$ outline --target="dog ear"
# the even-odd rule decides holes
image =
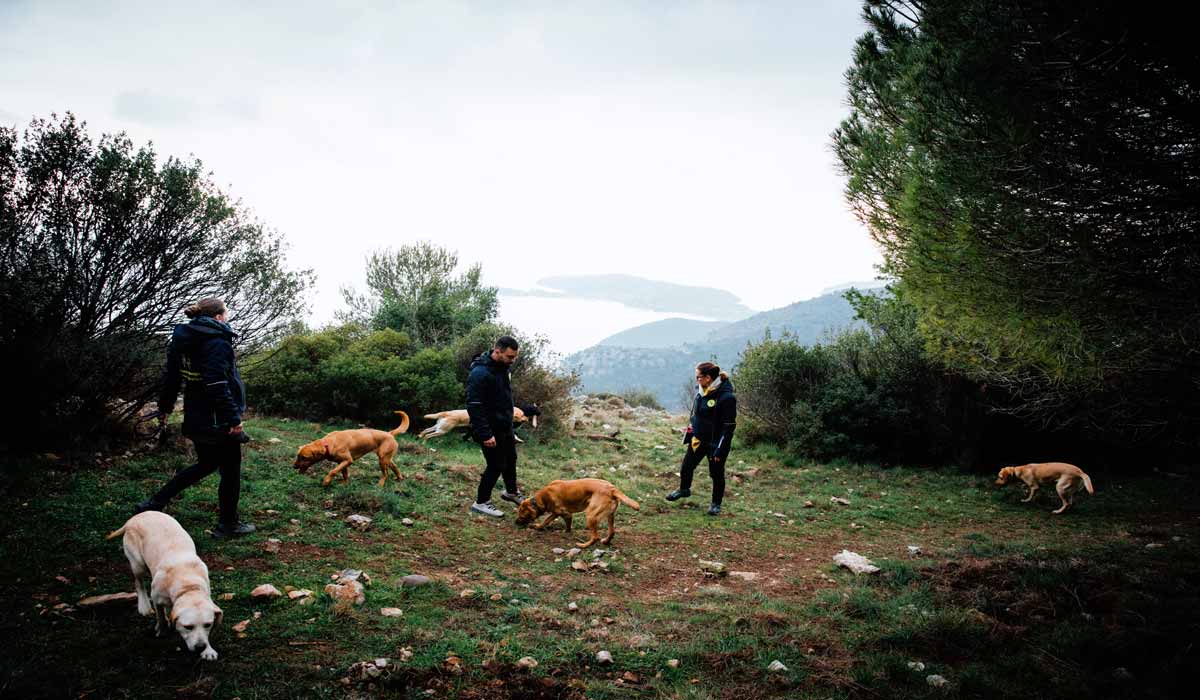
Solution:
[[[178,615],[174,608],[172,607],[168,614],[168,619],[171,626],[174,627],[178,618]]]
[[[220,624],[223,618],[223,611],[221,608],[214,606],[214,619],[213,626],[215,627]]]

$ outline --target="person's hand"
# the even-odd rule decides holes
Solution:
[[[237,424],[239,425],[233,426],[229,429],[229,435],[234,436],[238,435],[243,433],[243,424]]]
[[[486,440],[482,443],[484,447],[492,448],[496,446],[496,441],[495,437],[491,437]]]

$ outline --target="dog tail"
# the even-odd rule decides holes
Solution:
[[[393,436],[407,431],[410,424],[410,420],[407,414],[402,411],[398,410],[394,412],[402,417],[401,425],[395,429],[389,431]]]
[[[1085,473],[1081,472],[1081,476],[1086,489],[1089,494],[1094,494],[1093,486],[1089,476]]]
[[[444,412],[439,412],[437,413],[423,415],[424,419],[429,420],[437,420],[441,418]]]
[[[126,527],[124,524],[122,527],[106,536],[105,540],[110,540],[122,535],[125,533]]]
[[[636,510],[640,510],[640,505],[626,495],[618,488],[614,487],[613,491],[616,498],[623,503]]]

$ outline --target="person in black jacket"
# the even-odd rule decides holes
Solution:
[[[470,509],[475,512],[500,518],[505,513],[491,504],[491,496],[498,478],[503,477],[505,488],[501,495],[502,499],[519,504],[523,498],[518,489],[516,474],[517,456],[513,431],[513,398],[510,380],[510,368],[518,357],[519,349],[517,341],[509,336],[501,336],[495,343],[492,351],[481,354],[473,360],[467,381],[467,409],[470,419],[470,433],[480,445],[486,462],[486,467],[479,484],[476,499]]]
[[[707,457],[712,485],[712,500],[707,514],[715,516],[720,514],[725,487],[725,464],[732,445],[732,440],[736,424],[736,397],[727,374],[712,362],[698,364],[696,371],[697,392],[691,415],[690,424],[684,435],[684,444],[688,446],[681,465],[680,487],[666,496],[667,501],[673,501],[690,496],[694,470],[702,458]]]
[[[221,474],[218,489],[219,517],[211,535],[218,538],[248,534],[256,530],[254,525],[238,521],[238,505],[240,493],[241,445],[249,440],[242,427],[242,415],[245,410],[244,387],[236,365],[232,342],[236,335],[226,322],[228,310],[221,299],[205,298],[184,310],[192,322],[175,326],[167,351],[167,362],[158,403],[160,423],[165,423],[174,406],[182,383],[184,396],[183,434],[194,443],[198,462],[176,474],[158,493],[134,507],[135,513],[151,510],[161,511],[178,493],[216,471]]]

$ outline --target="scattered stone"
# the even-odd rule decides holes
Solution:
[[[518,660],[516,664],[518,668],[525,670],[532,670],[538,666],[538,662],[531,657],[525,656]]]
[[[301,600],[312,597],[314,595],[313,591],[306,589],[291,590],[287,594],[290,600]]]
[[[908,668],[916,672],[923,672],[926,667],[924,663],[919,661],[912,661],[908,663]]]
[[[400,608],[390,607],[380,608],[380,614],[385,617],[390,617],[394,618],[403,616],[403,612]]]
[[[680,666],[680,661],[677,659],[669,659],[665,664],[670,668],[675,669]]]
[[[345,520],[346,524],[359,531],[366,531],[370,528],[373,521],[369,517],[357,514],[349,515]]]
[[[297,519],[289,519],[289,522],[291,525],[298,526],[301,524],[301,521]]]
[[[410,527],[414,525],[414,521],[410,518],[406,518],[408,517],[402,519],[402,524]]]
[[[137,594],[134,592],[125,592],[123,593],[117,593],[86,597],[80,600],[77,604],[79,607],[90,608],[103,606],[115,603],[131,602],[137,600]]]
[[[766,670],[771,673],[785,673],[789,670],[782,662],[778,660],[773,660],[769,665]]]
[[[571,568],[578,571],[586,571],[589,565],[581,560],[573,560],[571,566]]]
[[[580,554],[582,551],[579,547],[574,547],[566,551],[566,556],[572,558]]]
[[[839,497],[834,496],[830,498],[830,502],[835,504],[846,505],[850,505],[850,503],[847,499]]]
[[[1150,543],[1145,545],[1145,549],[1150,550],[1164,548],[1166,544],[1160,543]]]
[[[366,586],[371,586],[371,581],[370,576],[362,570],[346,569],[331,576],[336,582],[345,584],[351,581],[357,581]]]
[[[833,557],[833,561],[840,566],[849,569],[856,574],[869,573],[875,573],[881,570],[873,562],[859,554],[844,549]]]
[[[402,663],[409,661],[413,657],[414,653],[411,647],[404,647],[398,651],[400,657],[399,660]]]
[[[277,553],[280,551],[282,544],[281,540],[274,538],[270,538],[263,543],[263,550],[269,553]]]
[[[462,659],[454,655],[449,655],[444,662],[444,668],[451,673],[457,675],[461,675],[464,671]]]
[[[251,591],[251,598],[257,600],[270,600],[282,596],[282,594],[277,588],[270,584],[262,584]]]
[[[815,504],[810,500],[806,500],[803,505],[804,508],[811,508],[815,507]]]
[[[640,677],[630,671],[625,671],[622,675],[621,679],[627,683],[636,684],[640,683]]]
[[[611,653],[606,650],[600,650],[595,656],[597,663],[604,665],[614,664],[614,660]]]
[[[459,597],[465,599],[469,599],[474,598],[477,594],[476,590],[470,589],[464,589],[459,593]]]
[[[414,574],[404,576],[400,580],[401,587],[418,587],[427,585],[431,583],[431,579],[426,576]]]
[[[271,444],[279,444],[283,441],[281,439],[274,437],[268,439],[268,443]]]
[[[758,580],[760,576],[760,574],[756,572],[736,571],[730,571],[729,576],[743,580],[748,582],[752,582]]]
[[[362,584],[357,580],[344,580],[343,582],[327,584],[323,590],[337,602],[348,605],[362,605],[365,601],[365,591]]]
[[[578,611],[579,607],[576,602],[572,601],[567,606],[568,611],[574,612]]]
[[[503,595],[499,593],[495,593],[490,596],[490,600],[494,602],[498,602],[503,599]]]
[[[247,619],[236,624],[232,627],[233,631],[240,634],[245,632],[251,620]]]
[[[556,547],[552,549],[552,553],[559,556],[563,555],[566,551],[564,548],[558,547]]]
[[[907,550],[909,555],[913,557],[918,556],[922,554],[922,550],[920,546],[914,545],[907,545]]]
[[[938,674],[934,674],[926,677],[927,684],[932,687],[938,688],[942,688],[947,686],[950,682],[944,677]]]
[[[718,577],[727,575],[727,571],[725,565],[720,562],[700,560],[697,562],[706,576],[716,576]]]

